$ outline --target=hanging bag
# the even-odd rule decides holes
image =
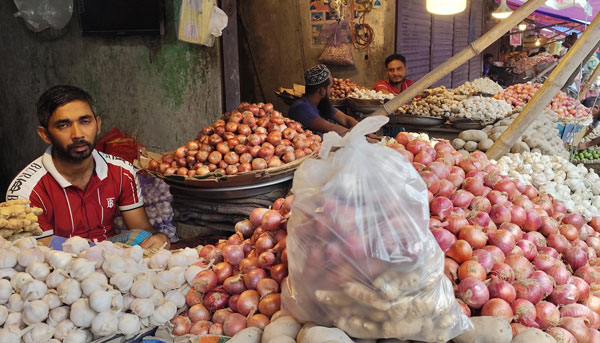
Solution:
[[[354,61],[352,53],[352,48],[348,40],[349,30],[348,21],[339,21],[328,26],[320,33],[319,38],[321,41],[326,42],[326,47],[318,59],[320,63],[332,65],[354,65]]]

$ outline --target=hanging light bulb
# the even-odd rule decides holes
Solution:
[[[426,7],[427,11],[433,14],[444,15],[450,15],[460,13],[466,9],[466,0],[426,0]]]
[[[527,24],[525,23],[520,23],[518,27],[519,31],[523,31],[527,29]]]
[[[535,46],[540,46],[541,42],[540,44],[540,39],[538,38],[535,43]]]
[[[492,11],[492,15],[494,18],[503,19],[507,18],[512,12],[512,10],[507,6],[506,1],[507,0],[502,0],[500,5],[493,13]]]

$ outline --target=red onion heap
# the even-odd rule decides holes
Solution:
[[[413,164],[423,177],[430,193],[431,230],[446,256],[446,275],[454,285],[457,298],[466,304],[463,308],[466,315],[491,315],[505,317],[510,321],[514,332],[522,332],[523,326],[542,329],[563,343],[574,337],[577,343],[590,342],[588,337],[598,337],[600,324],[600,260],[597,256],[600,251],[600,218],[594,218],[587,224],[581,214],[564,212],[564,206],[548,195],[539,193],[535,188],[501,175],[496,166],[489,161],[484,153],[477,150],[465,158],[444,141],[437,142],[431,151],[431,142],[414,139],[410,134],[400,133],[395,142],[388,145],[406,156],[407,151],[415,155],[427,153],[433,162]],[[458,186],[451,194],[439,194],[439,184],[447,180]],[[483,251],[491,252],[493,263],[490,269],[490,258]],[[453,205],[449,209],[444,198],[449,198]]]
[[[174,334],[178,336],[190,333],[198,335],[203,334],[216,334],[232,336],[246,327],[255,327],[264,328],[270,321],[271,317],[280,310],[280,291],[287,276],[286,227],[293,196],[276,200],[272,209],[258,208],[252,211],[249,219],[236,223],[236,233],[215,245],[206,245],[197,247],[199,256],[204,260],[189,267],[185,274],[193,273],[188,281],[191,288],[186,295],[186,300],[189,310],[171,321]]]
[[[270,103],[251,104],[243,102],[238,108],[230,113],[226,113],[211,126],[206,126],[200,131],[196,140],[189,141],[186,145],[178,147],[173,154],[164,155],[161,161],[153,160],[146,167],[151,170],[165,175],[202,176],[212,173],[223,175],[235,175],[239,173],[278,167],[304,157],[320,150],[321,142],[321,137],[308,130],[303,130],[300,123],[283,116],[280,112],[276,111]]]

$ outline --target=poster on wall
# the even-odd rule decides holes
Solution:
[[[522,34],[520,33],[516,34],[511,34],[510,37],[510,45],[513,46],[518,46],[522,45]],[[512,28],[511,29],[511,33],[515,32],[519,32],[519,29],[516,27]]]

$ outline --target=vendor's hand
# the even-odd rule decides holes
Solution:
[[[149,237],[144,240],[140,245],[142,248],[146,249],[150,249],[154,248],[158,249],[162,247],[166,249],[170,249],[170,243],[169,239],[165,234],[161,233],[156,233]]]
[[[589,147],[587,143],[580,143],[578,146],[578,150],[584,150],[588,148]]]
[[[373,143],[379,143],[380,141],[379,137],[378,137],[374,134],[367,134],[366,137],[368,142]]]

